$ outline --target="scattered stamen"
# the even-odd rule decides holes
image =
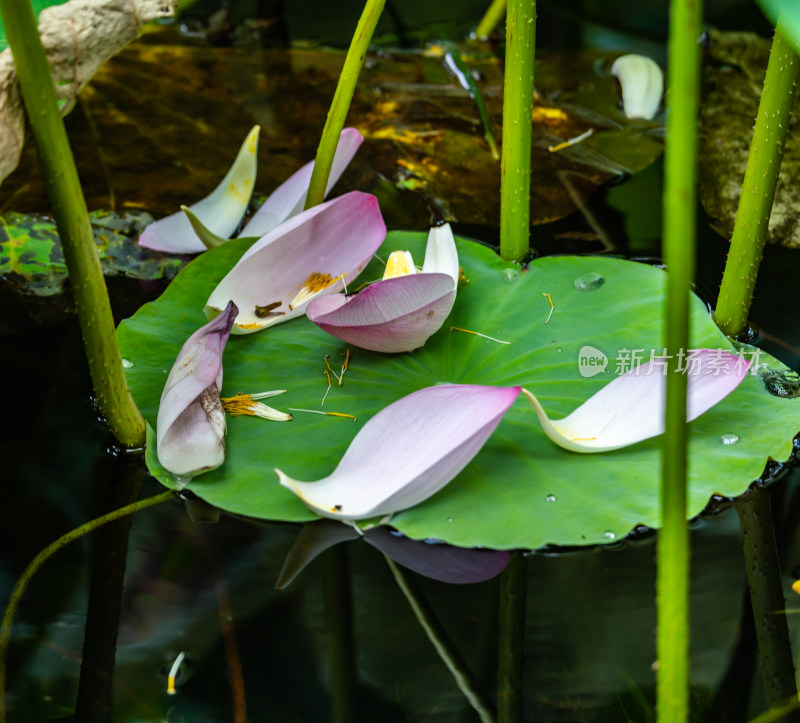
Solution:
[[[343,278],[347,274],[341,274],[333,279],[329,274],[321,272],[312,272],[305,281],[298,293],[289,305],[289,309],[293,310],[298,306],[314,297],[333,284]]]
[[[554,153],[569,147],[580,143],[590,137],[593,133],[594,128],[590,128],[589,130],[580,135],[558,144],[554,146],[548,146],[548,152]]]
[[[353,415],[343,413],[329,412],[297,408],[290,408],[289,407],[290,411],[311,413],[314,414],[352,419],[354,422],[358,419]]]
[[[463,267],[459,266],[459,270],[458,283],[460,283],[469,284],[469,280],[465,275],[463,269]]]
[[[341,386],[343,382],[343,377],[345,373],[349,366],[350,353],[349,346],[346,349],[345,359],[342,365],[340,373],[338,379],[338,386]]]
[[[478,332],[457,327],[451,326],[448,331],[457,331],[478,336],[502,344],[511,344],[511,342],[498,339]]]
[[[265,318],[269,316],[281,316],[285,315],[285,312],[273,312],[273,310],[281,306],[283,302],[277,301],[262,306],[258,305],[255,306],[255,315],[260,318]]]
[[[287,390],[276,390],[255,394],[248,394],[238,393],[232,397],[226,398],[221,398],[223,409],[232,416],[255,416],[274,421],[292,421],[292,415],[281,412],[257,400],[283,394]]]
[[[181,651],[177,656],[172,666],[168,676],[167,695],[176,695],[175,682],[179,668],[183,661],[186,655],[184,651]]]
[[[321,402],[321,406],[324,406],[324,403],[330,391],[332,385],[329,371],[326,368],[323,372],[327,379],[328,385],[325,393],[323,397]]]
[[[543,323],[548,324],[552,316],[554,309],[554,305],[552,299],[551,294],[543,291],[543,296],[546,296],[550,304],[550,312],[545,322]]]

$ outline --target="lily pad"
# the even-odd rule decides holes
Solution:
[[[553,416],[566,415],[602,386],[639,350],[640,358],[663,354],[661,321],[665,272],[647,265],[604,257],[545,257],[523,269],[500,260],[491,249],[460,238],[459,255],[465,276],[448,323],[420,351],[390,356],[353,349],[342,386],[333,386],[321,407],[326,388],[324,356],[342,360],[346,347],[302,317],[254,335],[231,338],[224,354],[224,394],[287,389],[272,405],[353,414],[359,421],[299,412],[291,423],[272,423],[249,417],[228,418],[228,458],[221,468],[192,480],[189,489],[208,502],[230,512],[265,519],[299,521],[314,518],[296,497],[277,483],[274,466],[299,479],[313,480],[330,473],[360,426],[383,407],[414,390],[442,382],[527,386]],[[544,436],[528,403],[520,397],[477,457],[444,489],[426,502],[392,517],[392,525],[413,538],[435,537],[457,545],[503,548],[602,543],[623,537],[638,524],[659,527],[659,441],[655,439],[606,454],[578,455],[555,446]],[[800,424],[800,400],[773,396],[757,374],[752,374],[726,400],[691,424],[689,516],[698,515],[712,495],[737,496],[761,473],[768,458],[787,459]],[[163,385],[183,341],[206,321],[201,309],[210,291],[246,248],[246,242],[234,240],[189,263],[162,296],[119,326],[123,356],[133,364],[126,372],[133,395],[148,422],[153,426]],[[692,305],[692,346],[733,350],[696,297]],[[381,251],[406,248],[421,259],[426,234],[393,231]],[[578,371],[580,355],[609,359],[605,372],[586,377]],[[175,486],[175,479],[158,465],[152,433],[148,450],[148,467],[166,486]],[[449,328],[449,324],[511,342],[507,345]],[[379,278],[380,264],[373,260],[361,278]]]

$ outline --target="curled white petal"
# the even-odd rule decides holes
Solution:
[[[649,120],[655,116],[660,106],[663,94],[663,74],[660,67],[649,57],[635,54],[629,54],[618,57],[611,67],[611,73],[616,76],[619,81],[622,91],[623,110],[627,118],[639,118]]]

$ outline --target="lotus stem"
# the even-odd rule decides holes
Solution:
[[[783,707],[788,699],[797,699],[793,660],[786,617],[782,612],[785,608],[785,602],[768,489],[753,486],[745,497],[735,505],[740,521],[747,578],[759,650],[766,701],[770,708]],[[795,711],[784,720],[795,722],[800,720],[800,715]]]
[[[523,719],[523,705],[524,701],[523,672],[525,629],[526,592],[527,588],[526,559],[520,551],[513,551],[508,565],[500,577],[498,641],[498,723],[520,723]]]
[[[486,39],[501,21],[505,15],[507,2],[504,0],[493,0],[480,22],[475,32],[475,37],[480,40]]]
[[[171,490],[162,493],[128,505],[86,523],[60,537],[39,553],[25,569],[12,589],[5,611],[0,632],[0,723],[6,723],[6,707],[5,700],[7,655],[14,618],[24,594],[31,579],[46,561],[55,553],[71,542],[104,525],[129,515],[173,498],[175,493]]]
[[[130,448],[143,446],[145,439],[145,423],[131,396],[125,379],[107,290],[101,268],[84,198],[58,106],[53,80],[37,29],[35,16],[29,2],[22,0],[0,0],[0,13],[13,56],[20,85],[71,281],[90,372],[98,404],[113,434],[122,445]]]
[[[75,706],[75,720],[85,723],[106,723],[111,715],[114,670],[124,585],[124,579],[132,517],[126,516],[97,530],[92,539],[91,569],[79,682]],[[142,452],[118,455],[107,483],[101,510],[104,514],[135,502],[138,497],[145,470]]]
[[[323,586],[324,590],[324,613],[329,642],[329,669],[331,692],[331,720],[335,723],[348,723],[356,719],[356,669],[354,645],[351,582],[350,566],[346,546],[340,545],[327,550],[324,556]]]
[[[385,0],[367,0],[345,60],[322,134],[306,200],[305,210],[323,202],[334,156],[350,105],[357,81],[368,47],[385,4]]]
[[[663,230],[664,257],[667,267],[665,314],[667,367],[665,434],[662,448],[661,529],[658,536],[657,605],[657,720],[661,723],[678,723],[688,720],[689,664],[689,542],[686,508],[687,442],[686,410],[687,376],[677,371],[680,351],[689,349],[689,320],[690,288],[694,275],[695,236],[696,122],[699,104],[700,70],[699,42],[702,0],[670,0],[669,62],[668,75],[672,86],[669,101],[665,163]]]
[[[536,10],[535,0],[511,0],[508,6],[506,44],[501,169],[501,196],[500,251],[502,258],[508,261],[518,261],[528,255],[530,240],[530,173],[534,72]]]
[[[494,723],[494,717],[489,704],[480,691],[474,678],[467,665],[446,635],[414,578],[387,556],[384,557],[398,585],[408,601],[415,616],[442,660],[453,675],[457,685],[479,717],[481,723]]]
[[[715,313],[715,319],[722,332],[735,337],[745,331],[759,267],[762,257],[791,114],[795,99],[800,68],[800,58],[785,34],[778,20],[768,63],[730,246]]]

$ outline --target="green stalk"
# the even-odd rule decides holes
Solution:
[[[482,40],[488,37],[503,18],[506,12],[506,0],[493,0],[479,24],[475,32],[475,37]]]
[[[525,629],[526,592],[527,588],[526,559],[520,551],[513,551],[508,565],[500,576],[498,642],[498,723],[518,723],[522,721],[524,697],[523,674]]]
[[[0,723],[6,723],[6,707],[5,700],[7,655],[14,618],[24,594],[31,579],[41,567],[51,556],[74,540],[102,526],[138,511],[155,505],[173,498],[174,492],[170,490],[128,505],[86,523],[60,537],[39,553],[22,573],[11,592],[0,629]]]
[[[700,67],[699,37],[702,12],[702,0],[671,0],[668,77],[670,81],[664,189],[664,258],[668,269],[665,312],[666,332],[665,342],[668,358],[666,402],[666,432],[663,443],[661,496],[662,524],[658,537],[657,608],[657,720],[663,723],[680,723],[688,720],[689,659],[689,541],[686,511],[687,440],[686,409],[687,375],[677,371],[682,356],[689,347],[689,320],[690,286],[694,276],[695,234],[696,123],[699,101]]]
[[[366,0],[365,8],[360,19],[346,57],[326,121],[319,146],[304,208],[308,209],[323,202],[333,159],[351,102],[360,70],[375,29],[385,4],[385,0]]]
[[[508,7],[505,65],[501,175],[501,198],[500,251],[502,258],[508,261],[520,260],[529,254],[530,218],[530,172],[534,71],[536,9],[535,0],[510,0]]]
[[[759,267],[762,257],[791,114],[795,98],[798,77],[800,73],[800,58],[784,34],[780,19],[776,28],[759,106],[731,242],[715,313],[715,320],[722,331],[730,336],[738,336],[745,330]]]
[[[38,33],[32,8],[28,0],[0,0],[0,13],[15,63],[20,86],[28,114],[71,281],[91,376],[100,409],[115,437],[126,447],[141,447],[145,441],[145,423],[130,395],[124,375],[108,294],[99,261],[84,199],[58,106],[50,69]]]
[[[740,522],[747,577],[765,692],[766,702],[771,709],[781,707],[790,699],[797,699],[793,659],[786,616],[783,612],[786,607],[770,502],[770,490],[755,486],[735,505]],[[798,723],[800,715],[795,711],[786,714],[786,723]]]
[[[415,616],[439,655],[453,676],[459,688],[475,711],[482,723],[493,723],[494,719],[489,703],[480,692],[477,683],[465,662],[446,635],[414,578],[387,556],[384,557],[398,585],[408,601]]]

